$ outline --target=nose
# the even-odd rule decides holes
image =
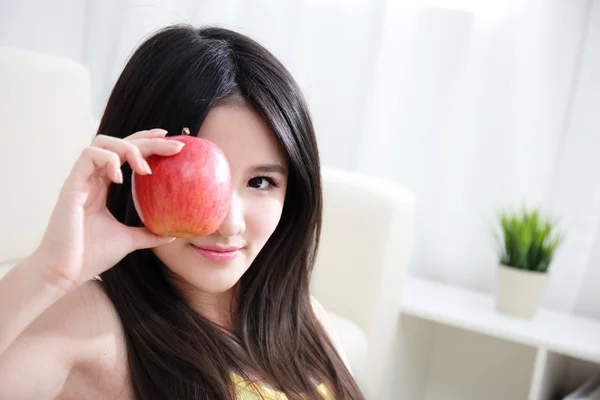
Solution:
[[[244,232],[246,228],[244,216],[243,204],[239,196],[234,193],[231,198],[230,206],[227,214],[223,222],[217,230],[218,233],[224,237],[232,237],[240,234]]]

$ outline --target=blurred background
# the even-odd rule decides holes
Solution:
[[[305,92],[312,111],[325,164],[391,179],[410,189],[417,198],[416,238],[409,273],[482,290],[492,290],[496,263],[496,247],[490,231],[499,207],[524,203],[541,206],[559,216],[570,234],[555,258],[545,306],[600,318],[600,268],[597,263],[600,256],[600,112],[600,0],[424,0],[402,1],[362,0],[143,0],[31,0],[17,1],[1,0],[0,5],[0,44],[55,54],[84,64],[91,71],[93,112],[99,118],[112,86],[133,49],[152,31],[170,23],[214,24],[240,30],[265,44],[292,72]]]

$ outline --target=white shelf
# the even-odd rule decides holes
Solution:
[[[532,320],[503,315],[495,310],[495,295],[408,276],[404,281],[403,297],[399,298],[401,315],[395,360],[398,379],[391,386],[389,399],[405,398],[413,400],[499,400],[511,399],[546,400],[557,399],[600,372],[600,321],[542,308]]]
[[[503,315],[495,311],[494,296],[441,283],[415,278],[408,278],[405,284],[404,295],[401,301],[401,309],[403,313],[432,321],[502,339],[543,349],[600,364],[600,321],[570,314],[541,309],[533,320],[526,320]]]

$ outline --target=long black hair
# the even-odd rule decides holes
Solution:
[[[101,274],[101,284],[116,308],[125,334],[130,378],[136,399],[236,399],[231,377],[232,371],[250,380],[257,376],[292,399],[321,399],[315,383],[324,383],[336,399],[363,399],[360,391],[313,312],[309,294],[309,283],[321,229],[322,197],[319,155],[314,130],[305,100],[297,84],[283,65],[266,49],[248,37],[230,30],[214,27],[198,28],[187,25],[175,25],[162,29],[146,39],[132,55],[114,86],[97,133],[123,138],[143,129],[164,128],[171,134],[179,134],[185,126],[195,135],[211,108],[229,101],[241,101],[264,118],[284,150],[289,167],[287,191],[281,219],[273,234],[239,282],[234,329],[229,333],[193,310],[166,276],[164,264],[149,250],[139,250],[130,254],[113,268]],[[110,212],[120,221],[131,226],[142,226],[132,201],[130,181],[131,169],[126,163],[123,167],[124,185],[110,185],[107,203]]]

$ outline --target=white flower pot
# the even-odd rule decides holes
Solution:
[[[499,265],[497,272],[496,308],[499,312],[510,315],[525,318],[532,318],[536,313],[544,296],[550,275],[547,273],[525,270]]]

